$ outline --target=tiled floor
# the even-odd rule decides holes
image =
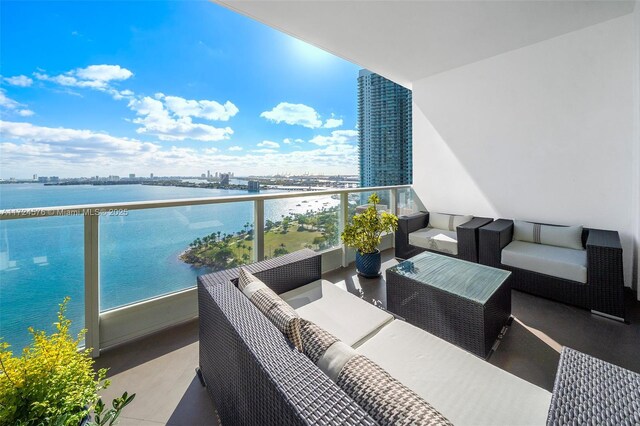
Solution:
[[[515,319],[501,343],[489,360],[493,364],[545,389],[552,389],[561,346],[566,345],[640,373],[640,303],[628,295],[628,325],[595,316],[584,310],[514,291],[512,297],[512,313]],[[110,367],[111,387],[102,393],[105,399],[113,398],[125,390],[137,393],[136,399],[126,409],[121,418],[121,425],[148,425],[159,424],[182,425],[216,425],[217,421],[213,405],[196,377],[195,370],[198,364],[198,321],[179,326],[103,353],[96,363],[98,367]],[[386,306],[385,279],[359,279],[352,267],[326,273],[325,278],[373,303]],[[397,264],[390,250],[383,254],[383,269]]]

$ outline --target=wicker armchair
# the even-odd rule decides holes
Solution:
[[[213,401],[223,424],[254,425],[276,424],[283,425],[324,424],[375,425],[373,419],[332,381],[308,358],[297,350],[283,335],[236,287],[239,269],[237,268],[198,277],[200,374]],[[274,259],[245,266],[248,270],[279,294],[321,278],[321,263],[319,255],[310,250],[303,250]]]
[[[431,251],[435,253],[446,255],[473,262],[478,262],[478,230],[483,226],[493,222],[491,218],[476,217],[469,221],[457,227],[456,231],[458,244],[458,252],[457,256],[446,253],[412,245],[409,241],[409,234],[427,227],[429,223],[429,212],[421,212],[406,216],[400,216],[398,219],[398,229],[395,234],[395,257],[402,259],[407,259],[425,251]]]
[[[499,219],[481,228],[479,234],[479,260],[482,264],[512,271],[511,288],[592,310],[597,313],[623,320],[625,316],[622,249],[618,233],[613,231],[583,228],[582,242],[587,252],[587,284],[501,264],[501,252],[513,239],[514,224],[512,220]]]

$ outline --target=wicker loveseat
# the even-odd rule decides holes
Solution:
[[[548,273],[537,272],[505,264],[505,252],[517,242],[514,238],[514,220],[500,219],[482,227],[479,232],[479,261],[486,265],[512,271],[511,284],[512,288],[565,303],[574,305],[619,319],[625,319],[622,249],[618,233],[613,231],[583,228],[581,246],[584,250],[582,279],[562,277]],[[539,246],[538,252],[545,250],[544,245]],[[547,247],[552,251],[558,248]]]
[[[304,355],[294,348],[283,335],[235,286],[240,271],[236,268],[198,277],[198,292],[200,335],[200,372],[223,424],[260,425],[292,425],[315,424],[375,425],[368,414],[325,375]],[[303,251],[247,266],[248,270],[279,294],[321,278],[320,256]]]
[[[320,325],[360,353],[372,360],[434,407],[456,425],[475,424],[509,425],[516,424],[544,424],[551,399],[551,393],[510,374],[455,346],[399,319],[326,281],[321,280],[321,256],[307,249],[278,258],[245,267],[276,292],[305,319]],[[363,408],[344,392],[304,355],[296,350],[277,328],[235,287],[239,269],[234,269],[198,277],[198,295],[200,318],[200,371],[223,424],[276,425],[376,424]]]
[[[398,221],[398,228],[395,234],[395,257],[402,259],[407,259],[425,251],[429,251],[454,257],[473,262],[478,262],[478,229],[494,220],[490,218],[472,217],[467,222],[455,227],[434,228],[430,226],[430,212],[419,212],[411,215],[399,216]],[[441,249],[437,249],[435,244],[438,240],[438,236],[453,247]]]

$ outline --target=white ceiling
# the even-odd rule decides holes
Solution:
[[[577,0],[533,1],[512,0],[504,1],[415,1],[392,0],[384,1],[346,1],[310,0],[306,1],[260,0],[214,0],[215,2],[291,35],[409,87],[413,81],[438,73],[573,31],[632,12],[636,1],[613,0],[605,1],[581,1]]]

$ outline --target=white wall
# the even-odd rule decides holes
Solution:
[[[529,220],[561,224],[583,224],[590,227],[618,230],[621,235],[625,258],[625,283],[631,286],[638,227],[638,184],[639,156],[636,146],[638,142],[638,43],[634,13],[413,82],[414,188],[429,210]]]

